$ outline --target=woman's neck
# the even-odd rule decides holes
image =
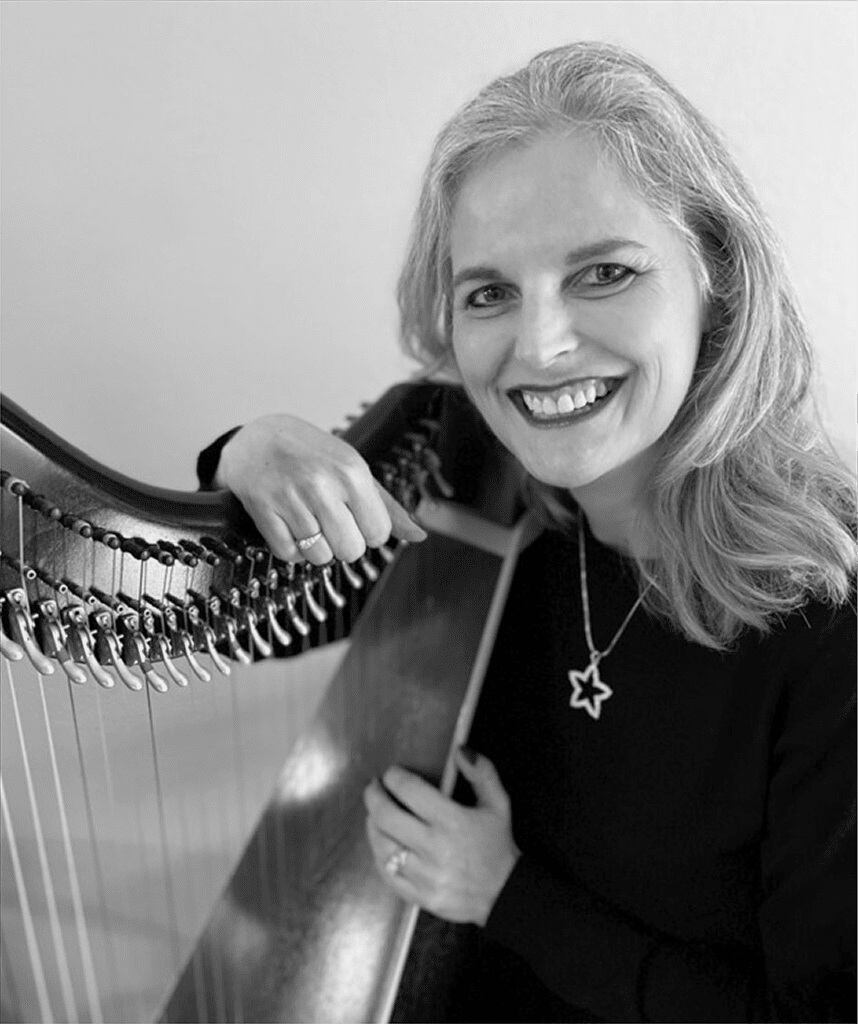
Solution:
[[[586,516],[590,531],[596,540],[626,556],[646,558],[653,556],[654,545],[643,498],[644,486],[650,467],[638,464],[623,467],[571,492],[575,500]]]

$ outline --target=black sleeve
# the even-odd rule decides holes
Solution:
[[[200,453],[197,460],[196,470],[199,483],[199,490],[206,491],[216,490],[213,483],[218,467],[221,451],[226,444],[241,428],[240,426],[234,428],[222,435]]]
[[[810,672],[787,689],[772,748],[767,821],[760,852],[763,897],[758,916],[763,956],[757,963],[737,956],[734,950],[705,944],[688,944],[656,932],[614,908],[575,879],[556,875],[525,855],[520,858],[486,924],[486,937],[522,955],[545,985],[569,1003],[589,1010],[608,1021],[855,1021],[855,616],[848,607],[823,638]]]

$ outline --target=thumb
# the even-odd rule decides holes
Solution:
[[[396,500],[376,481],[377,491],[390,517],[393,536],[400,539],[413,542],[419,542],[425,540],[428,535]]]
[[[509,797],[491,760],[466,746],[461,746],[456,753],[457,763],[462,773],[473,788],[477,798],[477,805],[507,815],[509,811]]]

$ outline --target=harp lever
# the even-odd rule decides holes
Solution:
[[[337,608],[343,608],[346,604],[346,598],[336,590],[333,584],[331,569],[328,565],[321,569],[323,586],[328,597]]]
[[[379,577],[379,572],[364,554],[359,560],[359,564],[367,579],[370,583],[374,583]]]
[[[212,628],[203,623],[200,627],[202,633],[204,645],[216,668],[224,675],[230,675],[231,671],[231,666],[224,660],[216,649],[216,636]]]
[[[87,626],[86,613],[85,609],[79,605],[71,605],[63,609],[61,616],[66,628],[67,642],[68,648],[75,660],[84,662],[95,680],[102,686],[106,688],[112,688],[115,684],[114,678],[97,662],[93,649],[93,641]]]
[[[278,609],[274,600],[268,597],[264,602],[267,622],[271,633],[280,644],[285,647],[290,645],[292,641],[291,635],[281,626],[277,618]]]
[[[343,561],[341,564],[342,572],[352,588],[358,590],[362,589],[364,585],[363,581],[348,562]]]
[[[254,610],[247,608],[239,608],[238,613],[239,619],[242,626],[247,628],[254,646],[258,652],[263,657],[270,657],[273,652],[273,648],[271,644],[262,637],[258,630],[257,625],[258,620]]]
[[[19,661],[23,659],[24,655],[24,651],[22,647],[6,636],[5,632],[0,629],[0,655],[11,661]]]
[[[312,582],[309,580],[304,580],[302,584],[303,593],[306,600],[307,606],[316,621],[321,623],[326,621],[328,617],[327,612],[319,605],[314,596],[312,590]]]
[[[231,655],[233,659],[243,664],[250,664],[252,660],[249,654],[241,645],[238,640],[236,621],[228,616],[224,616],[224,623],[227,636],[227,640]]]
[[[52,599],[45,599],[37,602],[38,615],[37,634],[40,647],[44,653],[56,659],[68,678],[77,685],[87,683],[87,676],[83,669],[76,664],[67,646],[67,636],[61,621],[56,601]]]
[[[140,691],[143,687],[142,682],[129,669],[123,661],[119,638],[113,629],[111,617],[108,611],[94,613],[97,627],[96,636],[96,654],[99,661],[111,664],[124,684],[133,691]]]
[[[210,673],[198,662],[194,655],[193,644],[191,637],[185,630],[179,630],[174,635],[174,651],[185,657],[195,675],[203,682],[210,682],[212,677]]]
[[[22,647],[6,635],[5,631],[0,626],[0,654],[11,661],[21,661],[25,655]],[[0,596],[0,613],[6,600],[5,596]]]
[[[298,613],[296,605],[296,595],[290,588],[285,591],[285,598],[287,613],[290,620],[293,626],[302,637],[308,636],[310,632],[310,628],[308,624]]]
[[[53,674],[55,670],[53,664],[36,645],[34,624],[28,610],[26,597],[22,588],[16,588],[7,592],[9,629],[13,639],[22,649],[38,673],[45,675]]]
[[[189,683],[188,679],[175,666],[172,660],[169,642],[162,634],[155,634],[149,638],[149,647],[156,661],[160,661],[175,684],[182,687],[187,687]]]
[[[167,692],[168,688],[167,683],[155,670],[152,664],[145,639],[139,629],[139,617],[133,612],[122,617],[122,624],[124,632],[122,644],[122,660],[126,663],[133,665],[140,665],[144,676],[150,685],[159,693]]]

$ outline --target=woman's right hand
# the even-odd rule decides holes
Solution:
[[[296,417],[282,414],[260,417],[240,429],[222,449],[214,484],[230,490],[241,502],[276,557],[293,562],[305,559],[320,566],[335,558],[350,562],[362,557],[367,547],[378,547],[392,536],[409,541],[422,541],[428,536],[374,478],[362,456],[350,444]],[[318,533],[323,537],[303,552],[295,542]]]

